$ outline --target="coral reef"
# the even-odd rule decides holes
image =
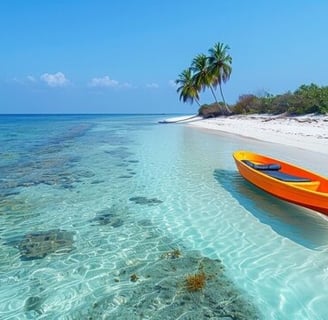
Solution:
[[[112,150],[108,150],[104,151],[105,153],[110,155],[110,156],[115,158],[118,159],[124,160],[133,155],[134,154],[130,152],[128,147],[124,147],[120,146]]]
[[[37,315],[41,315],[43,311],[42,308],[43,299],[38,296],[30,296],[25,302],[24,306],[24,310],[27,312],[32,312],[30,311],[36,312]]]
[[[97,213],[98,214],[94,217],[96,218],[91,219],[91,222],[95,222],[100,225],[109,225],[115,228],[122,226],[124,222],[123,221],[119,216],[119,214],[117,212],[118,209],[114,206],[113,207],[105,209]]]
[[[138,281],[139,277],[134,273],[130,276],[130,280],[133,282],[134,282]]]
[[[206,276],[204,272],[202,271],[199,272],[194,274],[188,275],[185,279],[185,285],[187,290],[191,292],[202,290],[205,288],[206,282]]]
[[[10,240],[6,243],[11,244],[18,248],[20,252],[20,256],[22,260],[28,260],[39,259],[43,258],[49,254],[54,253],[67,253],[73,249],[73,239],[74,233],[63,230],[54,229],[54,230],[45,231],[36,233],[31,233],[24,235],[21,240]]]
[[[69,170],[81,159],[75,155],[64,154],[60,154],[67,144],[76,138],[85,135],[93,126],[90,124],[84,124],[82,123],[71,127],[60,135],[56,136],[35,145],[30,146],[24,158],[14,161],[3,166],[0,174],[1,184],[1,189],[8,193],[18,192],[14,188],[35,186],[41,184],[56,186],[67,189],[72,189],[75,182],[79,182],[81,177],[86,177],[85,172],[78,172],[74,173]],[[88,178],[94,173],[88,172]],[[55,158],[52,154],[56,154]]]
[[[131,178],[134,176],[132,175],[122,175],[117,178],[122,179],[126,179]]]
[[[259,312],[249,301],[246,294],[237,290],[233,283],[225,276],[223,266],[220,260],[213,260],[202,256],[195,252],[186,252],[178,258],[172,259],[170,253],[165,260],[162,255],[155,261],[145,261],[135,265],[122,268],[119,275],[119,280],[122,285],[120,289],[93,303],[90,307],[88,312],[82,315],[90,319],[168,319],[207,319],[254,320],[261,319]],[[117,277],[112,281],[117,282]]]
[[[176,248],[178,249],[174,249],[171,251],[166,252],[161,255],[161,258],[166,259],[175,259],[180,258],[182,254],[180,250],[180,249]]]
[[[137,204],[144,205],[152,206],[155,205],[161,204],[163,201],[156,198],[149,198],[141,196],[137,196],[135,197],[131,197],[129,200]]]

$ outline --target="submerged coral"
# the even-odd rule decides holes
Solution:
[[[166,259],[176,259],[181,257],[182,255],[181,250],[177,248],[178,249],[174,249],[171,251],[166,252],[161,255],[161,258]]]
[[[125,222],[119,217],[119,213],[116,212],[119,210],[116,206],[113,206],[113,207],[102,210],[98,212],[96,216],[92,219],[91,218],[91,222],[95,222],[100,225],[109,225],[115,228],[122,226]]]
[[[251,304],[246,295],[239,291],[225,275],[222,263],[218,260],[214,260],[201,256],[195,252],[189,252],[177,259],[160,259],[153,261],[146,261],[120,269],[120,282],[124,283],[121,289],[93,303],[89,310],[88,317],[95,319],[103,318],[110,319],[183,319],[214,319],[255,320],[261,318],[257,309]]]
[[[141,196],[136,196],[138,197],[131,197],[129,200],[137,204],[146,205],[151,206],[161,204],[163,201],[156,198],[149,198]]]
[[[131,178],[134,176],[130,175],[122,175],[117,178],[122,179],[126,179]]]
[[[64,253],[71,251],[73,248],[73,239],[74,233],[69,231],[54,229],[56,230],[52,230],[35,233],[30,233],[25,235],[22,240],[9,241],[8,244],[12,244],[19,249],[22,260],[28,260],[39,259],[43,258],[47,255],[53,253],[59,252]]]
[[[32,311],[36,312],[36,314],[41,315],[43,311],[42,308],[43,299],[38,296],[30,296],[25,302],[24,307],[25,311],[29,312]]]
[[[4,180],[1,183],[1,188],[10,190],[8,192],[16,192],[15,188],[22,187],[29,187],[41,184],[56,186],[67,189],[73,189],[73,183],[79,182],[80,173],[76,174],[69,171],[73,167],[79,162],[80,158],[75,155],[61,154],[61,151],[66,148],[67,144],[76,138],[85,135],[94,125],[81,123],[73,126],[58,136],[53,137],[49,139],[45,139],[42,143],[33,144],[27,149],[28,151],[23,158],[2,167],[0,178]],[[52,156],[56,153],[56,157]]]
[[[192,274],[188,275],[185,279],[185,285],[187,290],[191,292],[202,290],[205,288],[206,282],[206,276],[204,272],[202,271],[199,272],[194,274]]]
[[[134,282],[138,281],[139,277],[134,273],[130,276],[130,280],[133,282]]]
[[[120,147],[115,148],[115,149],[103,151],[107,154],[108,154],[113,157],[117,159],[121,159],[122,160],[126,159],[131,156],[133,155],[133,153],[129,151],[128,152],[129,148],[120,146]]]

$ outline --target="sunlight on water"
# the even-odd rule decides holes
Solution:
[[[249,149],[294,162],[305,159],[304,166],[328,175],[320,165],[325,160],[318,154],[313,162],[301,150],[225,135],[213,134],[178,125],[157,125],[157,116],[2,116],[0,120],[0,239],[1,243],[0,260],[0,319],[100,319],[196,319],[225,317],[239,319],[325,319],[326,313],[328,262],[328,221],[320,215],[273,198],[243,180],[236,171],[231,154],[235,149]],[[206,285],[198,291],[188,292],[187,276],[206,274]]]

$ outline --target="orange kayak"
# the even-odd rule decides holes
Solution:
[[[279,160],[247,151],[235,151],[233,155],[239,173],[247,180],[256,186],[274,196],[286,201],[311,209],[324,214],[328,215],[328,178],[295,165]]]

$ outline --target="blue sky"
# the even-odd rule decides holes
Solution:
[[[222,42],[230,46],[230,53],[233,59],[231,79],[222,87],[229,103],[235,103],[239,95],[247,93],[261,94],[265,91],[275,94],[295,90],[299,85],[313,82],[319,85],[328,85],[328,44],[326,40],[328,28],[328,1],[324,0],[266,0],[232,0],[228,1],[212,0],[65,0],[1,0],[0,5],[0,113],[195,113],[198,105],[183,104],[179,100],[173,82],[197,54],[204,53],[217,42]],[[211,103],[214,99],[206,92],[201,95],[201,103]]]

